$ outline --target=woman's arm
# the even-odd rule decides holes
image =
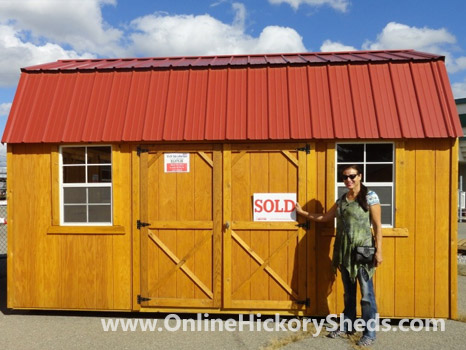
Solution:
[[[320,214],[318,213],[309,213],[303,210],[299,203],[296,203],[296,211],[298,214],[303,216],[311,220],[318,222],[326,222],[331,220],[335,218],[337,208],[337,204],[336,203],[325,213]]]
[[[381,208],[380,204],[375,204],[370,207],[370,211],[375,237],[376,254],[375,255],[375,266],[380,266],[383,260],[382,249],[382,235],[381,212]]]

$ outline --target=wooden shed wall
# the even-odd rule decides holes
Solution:
[[[138,161],[134,146],[128,145],[114,146],[114,209],[115,225],[120,228],[111,232],[90,232],[56,228],[58,208],[57,197],[58,147],[53,145],[8,145],[8,203],[9,207],[8,274],[8,307],[19,308],[129,310],[139,308],[133,301],[139,291],[138,232],[132,229],[132,222],[139,214],[137,189],[132,192],[132,178],[139,177]],[[384,229],[383,245],[384,261],[375,276],[375,289],[380,315],[388,317],[456,317],[456,258],[454,254],[456,241],[456,203],[457,143],[452,139],[396,141],[395,229]],[[309,247],[311,251],[308,276],[310,280],[308,293],[311,303],[308,314],[325,316],[330,313],[340,313],[343,309],[343,287],[339,277],[335,279],[331,271],[331,259],[334,236],[333,224],[311,226]],[[311,152],[307,159],[307,186],[308,210],[327,210],[334,202],[335,141],[311,143]],[[132,203],[135,209],[129,210]]]
[[[8,146],[8,228],[8,307],[15,308],[72,309],[113,310],[130,310],[132,305],[131,300],[131,218],[127,203],[131,203],[130,160],[129,145],[122,146],[120,152],[114,152],[114,177],[115,219],[120,227],[119,233],[105,232],[105,228],[89,231],[81,231],[68,227],[54,231],[53,223],[58,223],[58,147],[49,145],[16,144]]]
[[[400,317],[456,317],[456,247],[457,223],[456,219],[457,145],[454,140],[409,140],[396,142],[395,189],[395,229],[383,229],[383,253],[384,261],[381,267],[377,269],[374,279],[378,310],[381,316]],[[343,286],[339,277],[335,279],[330,272],[334,230],[332,226],[319,224],[316,228],[316,285],[317,291],[316,314],[340,313],[343,309]],[[330,143],[317,143],[316,148],[318,168],[316,187],[316,209],[321,210],[319,203],[323,203],[327,209],[334,203],[334,142]]]

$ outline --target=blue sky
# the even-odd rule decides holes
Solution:
[[[377,49],[413,49],[445,55],[447,67],[455,98],[466,97],[466,27],[465,23],[466,4],[464,0],[437,1],[427,0],[263,0],[242,1],[220,0],[156,0],[0,0],[0,130],[2,134],[22,67],[68,58],[172,56],[283,52],[362,50]]]

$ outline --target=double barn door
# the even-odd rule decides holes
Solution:
[[[297,226],[295,222],[253,222],[253,193],[296,193],[299,202],[304,203],[306,187],[306,152],[297,150],[305,145],[292,144],[264,145],[205,145],[168,147],[154,145],[140,155],[141,193],[141,221],[147,225],[141,228],[141,306],[149,308],[211,308],[227,310],[305,310],[308,303],[306,285],[306,277],[308,261],[305,229]],[[188,153],[189,172],[165,172],[165,157],[167,153]]]

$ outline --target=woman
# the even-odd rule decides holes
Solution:
[[[335,273],[337,268],[340,271],[344,287],[344,320],[349,319],[353,325],[356,318],[356,280],[360,282],[362,318],[367,326],[369,320],[374,320],[377,312],[372,277],[376,267],[382,263],[382,241],[381,218],[381,207],[377,194],[367,189],[361,182],[362,173],[358,165],[347,165],[342,172],[343,182],[349,191],[337,201],[326,214],[316,214],[305,212],[297,202],[296,207],[297,213],[313,221],[322,222],[330,221],[337,217],[337,229],[332,262]],[[371,228],[371,220],[375,234],[375,241],[376,253],[372,264],[361,264],[353,261],[352,252],[356,246],[370,246],[374,243]],[[363,335],[357,343],[361,346],[369,346],[375,342],[375,321],[373,321],[363,330]],[[346,332],[339,330],[329,333],[330,338],[342,337],[346,333],[352,333],[352,329],[347,328],[348,322],[344,322]]]

